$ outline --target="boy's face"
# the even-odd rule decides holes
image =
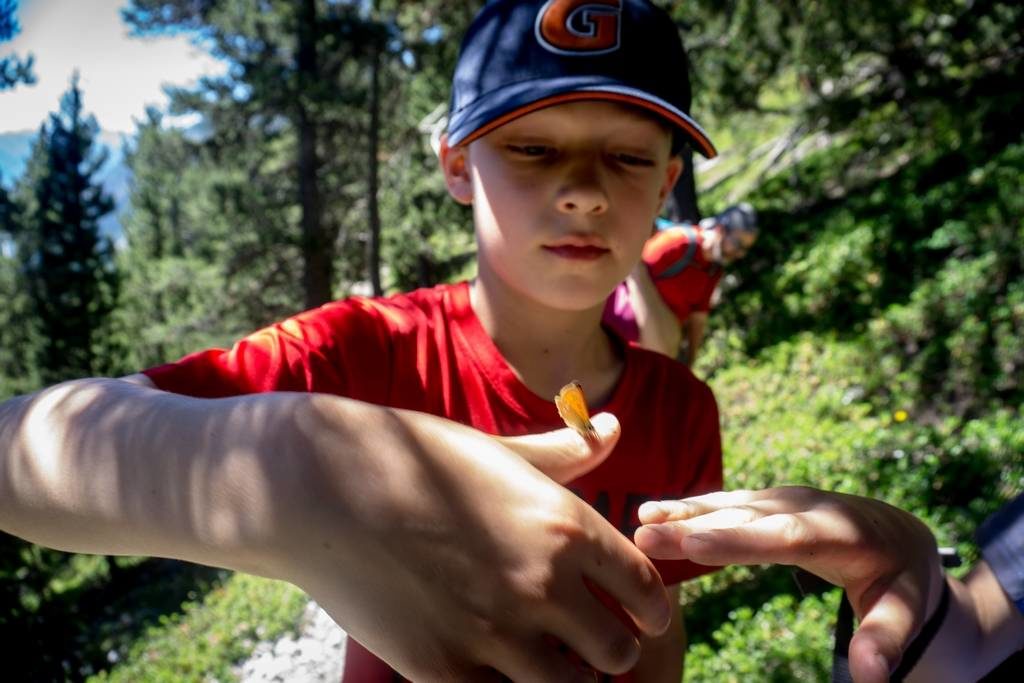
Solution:
[[[513,292],[552,308],[578,311],[600,305],[638,261],[656,215],[683,168],[681,158],[670,156],[671,136],[669,128],[642,111],[624,104],[589,100],[553,106],[527,114],[500,127],[466,146],[442,149],[442,164],[450,192],[456,200],[473,206],[478,245],[478,266],[482,276],[492,276]]]

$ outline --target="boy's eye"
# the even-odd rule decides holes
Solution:
[[[648,158],[638,156],[626,153],[615,154],[616,159],[621,163],[630,166],[649,167],[654,166],[654,161]]]
[[[529,157],[539,157],[544,156],[550,152],[550,148],[543,145],[513,145],[511,144],[506,147],[511,151],[516,154]]]

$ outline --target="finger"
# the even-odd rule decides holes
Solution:
[[[660,576],[649,559],[591,508],[584,507],[583,513],[595,517],[590,527],[597,534],[586,546],[587,553],[584,565],[584,572],[591,582],[607,594],[626,611],[641,632],[651,636],[658,636],[667,629],[671,621],[672,611],[670,600]]]
[[[635,633],[626,625],[631,618],[612,597],[590,582],[578,583],[565,598],[565,608],[553,613],[550,619],[552,631],[558,634],[560,639],[595,669],[612,674],[624,673],[634,666],[640,655],[640,645]]]
[[[814,523],[804,514],[778,514],[765,517],[746,524],[724,528],[701,528],[694,532],[694,521],[649,525],[637,530],[637,545],[656,559],[685,559],[711,566],[723,566],[729,564],[795,564],[814,571],[808,560],[809,552],[829,562],[827,550],[843,545],[834,539],[822,536]],[[837,556],[836,561],[845,561],[845,553]]]
[[[659,559],[678,559],[684,537],[709,531],[719,531],[751,523],[767,515],[752,504],[716,510],[684,521],[674,521],[639,527],[634,534],[634,542],[646,555]]]
[[[499,655],[495,667],[511,681],[532,681],[558,683],[565,681],[573,683],[595,683],[597,674],[581,663],[571,661],[568,653],[560,652],[555,644],[548,638],[537,638],[535,642],[524,646],[518,640],[513,647],[505,648]]]
[[[687,533],[685,527],[678,523],[666,523],[664,524],[651,524],[639,527],[634,533],[634,543],[639,550],[651,558],[665,560],[677,560],[686,559],[682,546],[682,542]]]
[[[646,524],[655,524],[668,521],[688,519],[727,507],[747,504],[753,501],[758,492],[743,490],[717,492],[676,500],[668,500],[647,502],[641,505],[638,512],[641,523]]]
[[[609,413],[600,413],[591,419],[599,438],[592,441],[586,440],[573,429],[565,428],[544,433],[512,437],[494,437],[501,443],[558,483],[567,483],[590,471],[602,463],[613,451],[621,433],[620,425],[616,417]]]
[[[653,524],[669,521],[689,519],[729,507],[754,506],[771,513],[794,512],[809,509],[816,498],[817,492],[807,487],[792,486],[771,488],[762,490],[745,490],[723,491],[675,500],[654,501],[642,504],[639,510],[640,523]]]

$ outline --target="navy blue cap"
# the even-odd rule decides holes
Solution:
[[[754,233],[758,232],[757,217],[756,211],[749,203],[744,202],[729,207],[714,217],[716,222],[724,226],[727,232],[747,232]]]
[[[544,107],[576,100],[607,100],[627,103],[657,113],[681,131],[697,152],[710,159],[718,154],[707,135],[689,115],[691,99],[687,57],[676,25],[666,13],[646,0],[492,0],[478,13],[464,37],[454,75],[448,125],[448,143],[453,146],[465,144],[518,117]]]

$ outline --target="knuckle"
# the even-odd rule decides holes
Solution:
[[[792,548],[801,546],[807,543],[811,540],[811,532],[805,523],[797,517],[793,515],[786,515],[781,520],[779,529],[781,542],[784,546]]]
[[[740,521],[747,522],[753,521],[758,519],[762,516],[762,512],[757,508],[750,504],[744,504],[736,506],[734,509]]]
[[[798,502],[807,503],[817,500],[821,497],[820,491],[805,485],[795,485],[791,486],[783,487],[785,491],[789,493],[791,498]]]
[[[509,582],[519,602],[525,602],[529,604],[545,603],[554,597],[558,580],[554,567],[542,565],[521,568],[513,572],[509,578]]]

